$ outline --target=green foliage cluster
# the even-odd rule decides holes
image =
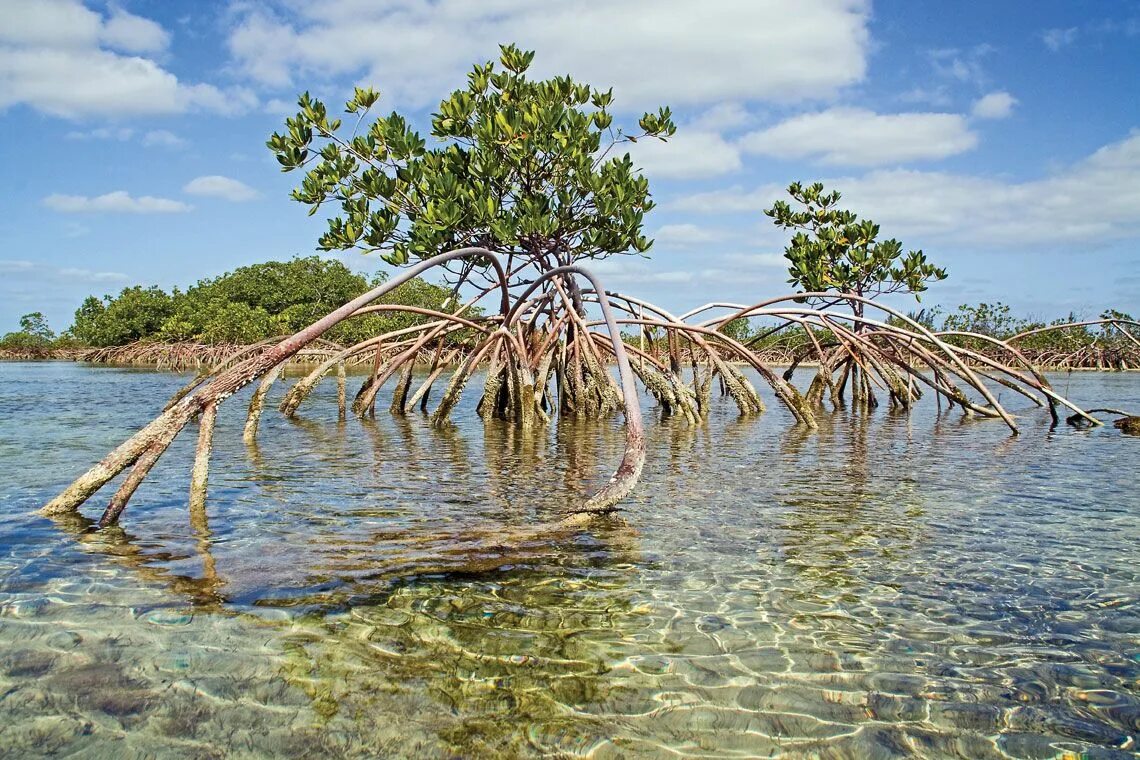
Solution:
[[[283,262],[273,261],[239,268],[216,278],[205,279],[183,292],[176,289],[170,294],[157,287],[134,286],[123,289],[118,296],[88,297],[76,312],[70,335],[85,346],[117,346],[141,340],[248,344],[279,335],[292,334],[383,281],[385,274],[369,279],[348,269],[342,263],[313,256]],[[422,321],[427,318],[401,313],[366,316],[338,326],[327,336],[337,341],[355,341]],[[418,306],[442,311],[451,291],[416,278],[396,289],[383,302]]]
[[[746,318],[742,318],[731,321],[721,328],[721,332],[728,337],[740,342],[744,342],[751,338],[753,334],[752,326],[750,320]]]
[[[430,147],[399,113],[368,117],[380,96],[376,90],[358,88],[344,110],[355,118],[350,130],[329,115],[325,104],[306,93],[299,97],[300,112],[266,142],[285,171],[308,170],[292,197],[315,213],[327,202],[339,203],[341,214],[331,219],[318,245],[324,250],[356,248],[379,253],[387,262],[398,265],[463,246],[480,246],[515,256],[544,270],[583,258],[647,251],[652,242],[641,234],[644,216],[653,206],[646,178],[637,173],[628,154],[609,156],[615,145],[647,138],[666,139],[676,131],[668,108],[642,115],[636,135],[613,127],[612,91],[601,91],[563,76],[537,81],[525,76],[535,54],[503,45],[498,67],[493,61],[473,67],[466,86],[442,101],[432,119],[431,134],[437,142]]]
[[[948,331],[972,333],[1002,340],[1007,340],[1017,335],[1046,327],[1069,325],[1089,319],[1072,312],[1065,317],[1049,321],[1016,316],[1007,304],[998,301],[993,303],[962,304],[954,311],[946,315],[937,307],[907,313],[910,319],[933,331]],[[1013,344],[1019,349],[1071,351],[1096,344],[1106,347],[1131,345],[1129,339],[1112,325],[1083,325],[1029,335]],[[956,345],[976,350],[993,348],[987,341],[966,336],[952,336],[947,340]],[[1132,321],[1130,314],[1108,308],[1098,318]],[[903,320],[891,317],[887,324],[906,326]],[[1129,328],[1134,335],[1135,329]]]
[[[270,336],[294,333],[368,289],[369,283],[363,276],[353,273],[341,263],[311,256],[283,262],[272,261],[241,268],[214,279],[202,280],[183,294],[174,294],[174,310],[163,323],[160,333],[162,340],[193,340],[206,343],[250,343]]]
[[[1014,317],[1009,306],[999,301],[991,304],[985,302],[974,305],[960,305],[957,310],[946,317],[941,329],[976,333],[1001,339],[1006,339],[1033,326],[1028,320]]]
[[[117,297],[105,296],[101,299],[94,296],[87,297],[77,311],[70,332],[80,343],[92,346],[116,346],[159,335],[165,321],[172,315],[174,308],[173,297],[157,286],[146,287],[138,285],[123,289]]]
[[[927,289],[928,282],[947,278],[946,270],[929,263],[921,250],[905,252],[897,239],[879,240],[880,226],[838,206],[841,196],[838,191],[826,192],[823,183],[808,184],[794,183],[787,189],[796,207],[781,199],[764,212],[778,227],[794,231],[793,238],[784,253],[789,263],[789,283],[805,292],[831,291],[871,298],[891,293],[906,292],[917,295]],[[855,305],[856,314],[863,310]]]
[[[1045,327],[1063,325],[1086,320],[1072,312],[1067,317],[1048,321],[1021,318],[1013,315],[1009,306],[999,301],[992,304],[960,305],[957,310],[946,317],[941,329],[975,333],[1004,340],[1019,334]],[[1120,331],[1110,325],[1094,326],[1086,325],[1031,335],[1017,341],[1017,348],[1044,350],[1048,349],[1073,351],[1096,343],[1107,346],[1126,345],[1129,341]],[[1133,320],[1130,315],[1110,308],[1100,315],[1101,319]],[[962,337],[958,337],[953,342],[973,348],[981,348],[985,345],[983,341]]]
[[[51,348],[56,340],[55,334],[49,326],[46,317],[40,312],[33,312],[21,316],[19,320],[20,331],[10,332],[0,338],[0,349],[15,351],[39,351]]]

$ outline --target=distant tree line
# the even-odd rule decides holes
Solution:
[[[1004,340],[1042,328],[1090,321],[1094,318],[1070,312],[1066,317],[1047,321],[1037,318],[1016,317],[1008,305],[998,301],[993,303],[981,303],[974,305],[959,305],[955,311],[945,314],[937,307],[911,312],[909,317],[928,329],[976,334]],[[1035,335],[1028,335],[1017,342],[1017,347],[1023,349],[1074,349],[1096,343],[1113,343],[1125,340],[1124,336],[1111,325],[1078,325],[1067,329],[1045,332]],[[967,336],[955,336],[947,339],[954,344],[974,349],[986,349],[986,342]],[[1108,308],[1100,314],[1099,319],[1132,320],[1131,314]]]
[[[57,337],[40,311],[21,316],[18,330],[0,337],[0,348],[13,351],[46,350],[54,348],[121,346],[138,341],[248,344],[276,336],[291,334],[387,279],[383,272],[370,278],[354,272],[339,262],[312,256],[283,261],[272,261],[243,267],[214,278],[204,279],[184,291],[174,288],[170,293],[158,287],[137,285],[124,288],[117,296],[87,297],[76,311],[72,325]],[[343,323],[328,334],[329,339],[350,343],[430,319],[401,312],[371,315]],[[398,288],[383,301],[442,311],[448,310],[450,289],[417,278]]]
[[[924,308],[908,312],[907,318],[932,331],[949,331],[973,333],[1004,340],[1039,328],[1092,320],[1074,313],[1049,321],[1015,316],[1009,306],[1000,302],[959,305],[953,312],[946,313],[939,307]],[[798,348],[809,344],[810,340],[803,328],[792,325],[773,332],[763,318],[733,320],[723,331],[735,340],[748,344],[757,351]],[[1017,346],[1024,349],[1075,349],[1096,343],[1109,344],[1128,341],[1120,332],[1108,325],[1082,325],[1063,330],[1030,335],[1018,341]],[[648,327],[644,336],[634,331],[623,332],[623,341],[634,347],[641,345],[660,350],[666,340],[663,332]],[[976,350],[986,350],[991,346],[980,340],[967,337],[948,337],[948,342]],[[1130,314],[1109,308],[1100,314],[1099,319],[1133,320]],[[830,335],[825,331],[816,330],[817,341],[830,342]],[[903,326],[903,321],[891,317],[887,322]]]
[[[341,263],[310,257],[243,267],[214,279],[205,279],[185,291],[138,286],[125,287],[117,296],[88,297],[76,312],[72,325],[58,337],[40,311],[20,316],[19,329],[0,337],[0,349],[11,351],[45,351],[57,348],[120,346],[138,341],[246,344],[294,332],[386,279],[383,272],[370,278],[352,272]],[[962,305],[948,314],[938,307],[913,310],[907,316],[928,329],[967,332],[1003,339],[1037,328],[1082,320],[1075,313],[1049,322],[1014,316],[1008,304],[998,302]],[[801,328],[791,326],[767,336],[764,319],[738,319],[726,326],[725,333],[758,349],[800,346],[810,341]],[[1030,336],[1018,344],[1024,348],[1075,348],[1095,342],[1117,341],[1122,337],[1111,329],[1093,325]],[[404,313],[389,315],[373,315],[341,325],[329,337],[342,342],[355,342],[427,319]],[[387,301],[448,312],[450,290],[417,278],[399,288]],[[652,349],[665,339],[663,332],[647,327],[643,343]],[[634,348],[643,342],[639,332],[627,331],[621,337]],[[1101,318],[1132,319],[1127,313],[1111,309],[1102,312]],[[952,342],[974,348],[986,348],[977,341],[958,337]]]

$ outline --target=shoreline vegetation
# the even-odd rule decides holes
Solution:
[[[198,283],[184,291],[130,285],[114,296],[88,297],[76,311],[71,325],[58,337],[39,311],[22,316],[19,330],[0,337],[0,361],[58,360],[182,371],[216,367],[230,357],[285,338],[321,316],[386,281],[384,272],[367,277],[336,261],[311,256],[251,265]],[[1140,343],[1129,330],[1130,314],[1108,309],[1098,319],[1082,320],[1073,315],[1052,322],[1014,317],[1007,304],[962,305],[947,315],[937,308],[912,311],[905,317],[954,345],[1006,365],[1020,361],[1003,344],[1014,346],[1038,370],[1140,370]],[[376,303],[378,311],[336,328],[319,342],[305,347],[288,361],[290,365],[316,364],[376,335],[412,330],[431,322],[430,312],[460,313],[455,289],[413,278]],[[834,330],[808,332],[804,325],[747,317],[723,325],[724,335],[745,345],[764,365],[817,367],[816,348],[837,346]],[[695,359],[691,343],[670,346],[669,331],[637,324],[620,335],[627,348],[657,364],[667,364],[672,353],[687,367]],[[451,331],[443,342],[461,359],[470,354],[472,330]],[[735,366],[748,364],[731,351],[715,348],[722,360]],[[345,365],[368,365],[376,353],[349,355]],[[416,363],[432,363],[435,347],[419,348]],[[469,308],[461,313],[477,322],[484,317],[483,309]],[[389,359],[406,346],[397,340],[381,358]],[[886,324],[905,328],[906,320],[890,317]],[[966,356],[966,362],[979,367],[985,362]],[[599,355],[602,364],[614,361],[611,355]]]
[[[323,313],[386,281],[383,273],[367,278],[334,261],[299,257],[287,262],[272,261],[247,267],[169,294],[156,287],[127,286],[117,296],[89,297],[75,313],[73,324],[57,337],[40,312],[23,315],[20,330],[0,337],[0,361],[52,360],[182,371],[214,368],[231,358],[284,339]],[[890,317],[886,324],[904,328],[907,320],[943,337],[948,344],[1003,364],[1027,363],[1040,370],[1134,371],[1140,369],[1140,348],[1134,320],[1126,313],[1108,309],[1098,319],[1082,320],[1073,315],[1050,323],[1013,317],[1008,306],[1001,303],[965,305],[946,315],[936,308],[911,311],[905,319]],[[431,322],[430,312],[460,313],[451,289],[414,278],[373,307],[382,311],[358,319],[299,351],[288,365],[315,365],[377,334],[410,332]],[[808,331],[803,325],[742,318],[724,324],[724,335],[741,343],[764,364],[781,367],[818,367],[818,349],[838,346],[834,330]],[[673,346],[667,330],[640,325],[620,333],[623,342],[643,363],[668,364],[672,355],[685,367],[701,357],[687,341]],[[407,346],[398,340],[378,351],[351,353],[343,362],[349,367],[392,358]],[[471,353],[473,331],[460,329],[449,333],[443,342],[461,360]],[[713,345],[720,358],[731,366],[749,364],[729,350]],[[426,345],[417,350],[414,364],[432,364],[436,349]],[[484,318],[482,309],[467,309],[464,313],[477,323]],[[970,366],[984,366],[985,360],[965,355]],[[601,363],[613,363],[612,355],[599,355]],[[297,285],[303,279],[312,285],[307,291]]]
[[[232,355],[250,352],[260,344],[209,344],[186,342],[173,343],[139,341],[121,346],[99,347],[0,347],[0,361],[66,361],[106,366],[129,367],[179,372],[214,368]],[[1020,349],[1020,353],[1037,369],[1045,371],[1098,371],[1129,372],[1140,371],[1140,347],[1122,343],[1109,343],[1094,337],[1072,349],[1064,346]],[[803,357],[813,348],[806,341],[802,344],[764,348],[753,351],[764,364],[782,368],[820,366],[817,359]],[[307,348],[290,359],[287,366],[316,365],[348,347],[331,341],[327,348]],[[657,361],[668,361],[667,346],[659,342],[646,342],[646,356]],[[992,361],[1009,362],[1012,354],[999,348],[983,347],[978,352]],[[348,367],[368,367],[375,355],[359,354],[345,360]],[[431,365],[433,350],[423,349],[414,361],[418,365]],[[625,334],[625,344],[632,348],[639,349],[639,340]],[[736,366],[745,366],[749,363],[725,356],[726,363]],[[681,363],[690,363],[691,357],[687,349],[681,351]],[[970,360],[971,366],[982,366],[983,362]],[[466,356],[467,352],[458,347],[459,356]]]

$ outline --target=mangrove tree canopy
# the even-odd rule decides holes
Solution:
[[[946,270],[932,265],[920,249],[903,253],[902,243],[895,239],[879,240],[880,226],[872,220],[861,218],[854,212],[837,207],[841,197],[840,191],[826,192],[823,183],[806,185],[796,182],[787,187],[794,205],[778,199],[771,208],[764,211],[779,228],[795,231],[784,255],[789,262],[789,283],[805,292],[823,292],[828,291],[868,298],[899,292],[918,294],[927,289],[928,282],[946,279]]]
[[[532,265],[539,271],[618,253],[645,253],[653,242],[642,234],[643,216],[653,207],[647,179],[637,172],[628,153],[614,154],[615,145],[647,138],[666,139],[676,131],[668,108],[643,115],[632,133],[613,125],[612,91],[594,89],[567,76],[535,81],[526,76],[534,54],[505,44],[498,61],[474,65],[466,85],[442,101],[431,121],[432,146],[399,114],[370,116],[381,95],[371,88],[358,88],[346,105],[350,125],[330,116],[324,103],[304,92],[299,99],[300,111],[266,142],[286,172],[306,168],[304,179],[291,196],[315,213],[328,201],[341,207],[318,242],[322,250],[353,248],[380,253],[387,262],[399,265],[451,249],[476,246],[512,256],[513,273]],[[459,278],[487,266],[483,260],[455,262]]]
[[[0,347],[8,349],[42,349],[50,347],[56,339],[55,333],[51,329],[45,316],[40,312],[33,312],[20,316],[19,321],[19,331],[6,333],[0,340]]]

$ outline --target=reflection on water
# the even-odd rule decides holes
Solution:
[[[776,403],[760,420],[739,421],[728,403],[702,428],[671,420],[651,425],[645,480],[621,517],[586,531],[554,532],[541,528],[608,476],[623,449],[620,423],[563,422],[528,436],[501,422],[481,423],[466,398],[452,428],[436,432],[419,417],[336,421],[335,384],[321,387],[296,421],[264,416],[259,447],[242,445],[240,399],[220,416],[207,510],[189,515],[185,499],[193,435],[179,441],[138,494],[117,530],[93,530],[102,503],[73,518],[49,522],[34,511],[75,474],[152,416],[184,380],[176,375],[59,364],[1,364],[0,383],[0,755],[168,756],[301,755],[454,757],[511,756],[1062,757],[1132,757],[1140,737],[1140,553],[1135,442],[1113,430],[1048,430],[1045,412],[1025,408],[1026,435],[1010,439],[1001,423],[962,420],[922,403],[911,416],[887,412],[824,418],[817,432],[795,428]],[[1140,408],[1140,376],[1084,374],[1060,379],[1069,395],[1093,405]]]

